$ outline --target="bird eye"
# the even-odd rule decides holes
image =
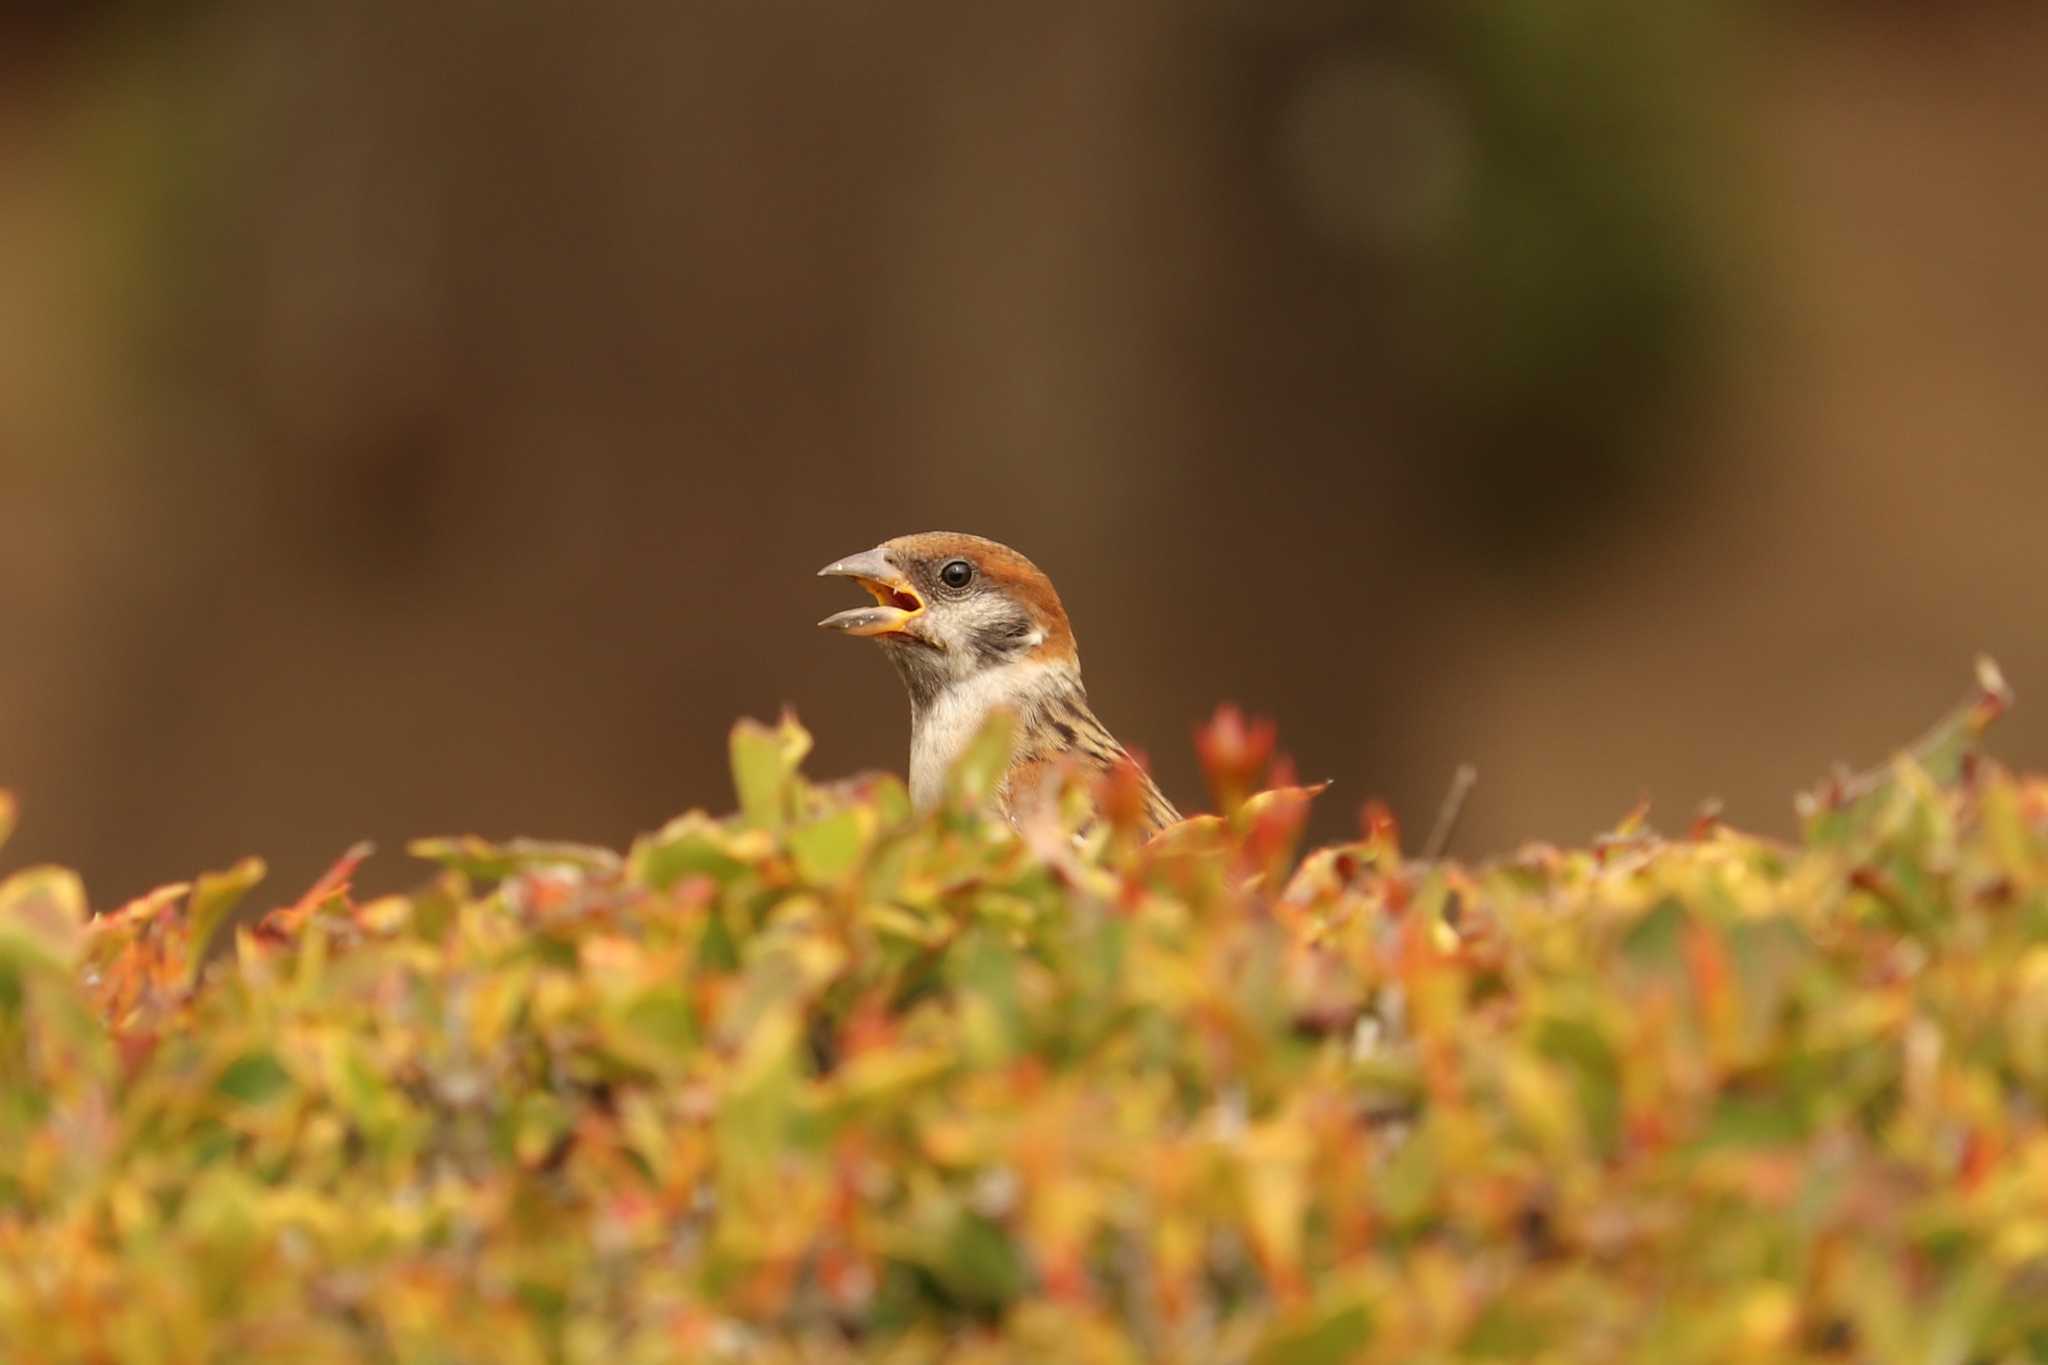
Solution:
[[[955,590],[963,589],[971,582],[974,574],[973,566],[967,560],[957,559],[947,563],[941,568],[939,576],[944,585]]]

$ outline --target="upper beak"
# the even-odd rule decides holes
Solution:
[[[838,560],[819,571],[819,576],[853,577],[874,597],[876,605],[838,612],[817,623],[822,627],[860,636],[881,636],[906,632],[910,622],[925,611],[925,602],[890,560],[885,550],[879,547]]]

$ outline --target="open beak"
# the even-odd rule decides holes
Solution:
[[[819,576],[851,577],[875,599],[875,605],[838,612],[817,623],[820,627],[842,631],[852,635],[873,637],[906,633],[910,624],[927,609],[923,599],[889,560],[884,549],[878,548],[838,560],[819,571]]]

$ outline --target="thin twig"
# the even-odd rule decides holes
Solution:
[[[1457,769],[1422,855],[1424,861],[1435,861],[1444,855],[1455,833],[1469,795],[1476,783],[1478,774],[1475,767],[1467,762]]]
[[[1967,742],[1973,744],[1988,726],[2014,706],[2014,695],[1995,661],[1982,655],[1976,662],[1977,692],[1935,724],[1931,730],[1900,752],[1921,762],[1956,735],[1960,727]],[[1857,802],[1882,788],[1895,773],[1895,760],[1889,760],[1859,772],[1839,763],[1830,779],[1819,791],[1800,793],[1794,803],[1802,818],[1811,818],[1818,810],[1837,809]]]

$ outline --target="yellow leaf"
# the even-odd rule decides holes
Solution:
[[[1503,1090],[1516,1117],[1549,1157],[1563,1158],[1575,1155],[1582,1147],[1581,1111],[1573,1093],[1554,1070],[1527,1053],[1509,1051],[1501,1058]]]
[[[76,961],[82,942],[88,911],[83,883],[75,873],[60,867],[42,866],[23,870],[0,884],[0,936],[15,937],[58,964],[68,965]]]
[[[902,1047],[878,1047],[862,1053],[843,1066],[833,1078],[832,1090],[844,1100],[868,1103],[886,1099],[929,1082],[946,1073],[954,1063],[953,1055],[937,1049]]]
[[[1755,1285],[1742,1299],[1739,1310],[1740,1338],[1747,1349],[1758,1351],[1774,1351],[1787,1345],[1798,1322],[1798,1303],[1790,1290],[1774,1281]]]
[[[1309,1150],[1308,1134],[1296,1123],[1282,1118],[1252,1129],[1245,1137],[1240,1157],[1249,1232],[1269,1270],[1292,1276],[1301,1265],[1302,1230],[1308,1199],[1306,1175]]]

